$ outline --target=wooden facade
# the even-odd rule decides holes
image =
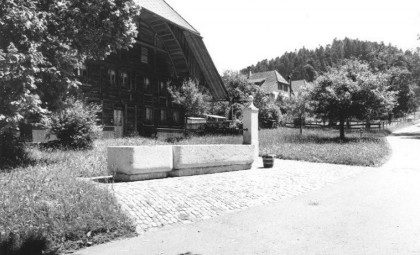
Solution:
[[[227,98],[226,90],[198,32],[181,26],[156,14],[152,10],[142,9],[138,24],[139,31],[136,45],[128,51],[124,50],[110,56],[103,61],[87,62],[84,69],[79,71],[80,77],[84,84],[82,90],[89,101],[101,104],[103,108],[101,119],[105,131],[113,131],[116,137],[138,134],[148,136],[161,131],[170,131],[184,129],[184,113],[181,105],[174,104],[166,88],[170,84],[180,85],[184,80],[189,78],[196,79],[210,90],[216,100],[223,100]]]

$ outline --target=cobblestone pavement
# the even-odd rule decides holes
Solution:
[[[287,197],[294,196],[351,177],[363,172],[366,168],[360,167],[342,166],[291,161],[276,160],[274,169],[264,169],[256,167],[250,170],[188,177],[172,178],[137,182],[108,184],[107,186],[115,195],[122,207],[134,221],[138,234],[154,228],[159,228],[170,224],[192,222],[205,219],[259,205],[270,204]],[[254,165],[262,166],[262,162],[258,162]]]

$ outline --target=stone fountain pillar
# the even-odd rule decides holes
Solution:
[[[254,99],[254,97],[249,95],[248,100],[248,105],[244,108],[243,113],[243,144],[250,145],[254,145],[254,159],[257,159],[259,155],[259,144],[258,131],[259,133],[258,114],[259,110],[255,106],[253,103]]]

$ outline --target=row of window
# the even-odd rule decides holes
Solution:
[[[145,76],[141,77],[142,76],[137,76],[137,81],[135,81],[130,73],[125,71],[120,71],[119,74],[119,83],[122,88],[126,88],[131,90],[135,89],[135,83],[137,82],[139,88],[142,84],[144,91],[152,91],[152,85],[151,80],[149,77]],[[114,69],[108,69],[109,83],[112,87],[117,85],[117,71]],[[170,83],[169,79],[168,81],[160,81],[158,82],[159,86],[159,92],[164,93],[165,93],[167,88]],[[141,79],[141,81],[138,80]]]
[[[278,89],[281,90],[285,91],[286,92],[290,91],[289,90],[289,85],[279,83],[278,85]]]
[[[173,110],[172,113],[171,119],[168,118],[168,111],[165,109],[160,109],[160,122],[163,123],[167,122],[171,120],[176,123],[180,123],[181,121],[181,115],[179,110]],[[151,107],[146,107],[145,112],[145,120],[149,122],[153,122],[154,120],[154,109]]]
[[[160,109],[160,117],[159,121],[161,124],[165,124],[169,122],[174,122],[172,123],[180,124],[181,122],[181,115],[180,110],[176,109],[173,109],[171,114],[168,115],[169,110],[165,109]],[[113,122],[112,125],[119,126],[123,126],[124,120],[124,115],[122,110],[114,110]],[[154,115],[155,113],[154,108],[150,107],[146,107],[145,110],[145,119],[146,124],[153,124],[155,120]],[[130,119],[134,121],[133,115]]]

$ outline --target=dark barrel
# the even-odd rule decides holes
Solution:
[[[263,160],[263,164],[264,168],[272,168],[274,164],[274,157],[276,156],[272,155],[264,155],[262,156]]]

